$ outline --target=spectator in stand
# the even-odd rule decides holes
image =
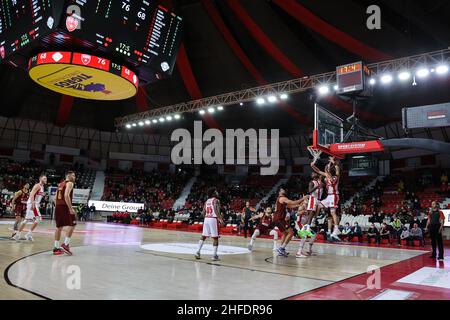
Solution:
[[[373,204],[375,209],[379,210],[382,207],[383,203],[381,199],[379,198],[381,197],[377,197],[374,202]]]
[[[244,238],[247,238],[247,231],[250,231],[250,235],[254,234],[253,233],[253,224],[251,220],[250,220],[255,212],[254,208],[250,206],[250,202],[248,200],[245,204],[245,206],[242,210],[242,221],[244,233]]]
[[[421,208],[420,200],[418,196],[414,194],[412,201],[412,209],[416,212],[418,212]]]
[[[409,241],[408,245],[413,246],[414,244],[414,240],[416,240],[420,241],[420,246],[424,246],[424,242],[423,233],[418,224],[416,223],[414,223],[412,228],[410,230],[409,235],[410,233]]]
[[[350,241],[351,234],[352,232],[352,228],[348,222],[347,222],[344,227],[344,228],[341,233],[341,239],[344,240],[347,238],[347,241]]]
[[[409,243],[410,238],[410,234],[407,228],[406,227],[402,227],[402,231],[400,235],[400,239],[406,241],[406,243]]]
[[[445,192],[449,191],[449,185],[448,187],[449,182],[448,177],[446,172],[443,172],[443,173],[440,180],[441,182],[441,191],[445,193]]]
[[[359,214],[357,206],[354,203],[350,210],[349,214],[351,214],[353,216],[358,216]]]
[[[371,243],[371,239],[375,239],[376,243],[379,244],[380,244],[380,236],[379,232],[374,223],[372,223],[369,228],[367,232],[367,239],[369,244]]]
[[[387,239],[389,244],[391,243],[390,238],[390,231],[388,225],[386,223],[382,223],[381,227],[379,231],[380,238],[380,242],[383,239]]]
[[[404,180],[400,180],[398,184],[398,192],[402,192],[404,191],[404,187],[405,185],[403,181]]]
[[[173,223],[173,222],[175,218],[175,211],[172,209],[171,208],[168,212],[167,216],[168,218],[168,223]]]
[[[443,229],[445,217],[438,204],[437,201],[433,201],[428,215],[428,219],[426,228],[429,232],[430,237],[432,245],[432,254],[429,258],[436,259],[437,250],[436,246],[438,247],[439,251],[438,261],[444,261],[443,234]]]
[[[362,242],[362,229],[356,221],[352,229],[351,236],[350,234],[349,241],[351,242],[355,236],[358,238],[358,242]]]
[[[412,220],[410,222],[410,229],[412,229],[413,225],[416,224],[419,226],[420,226],[420,221],[418,217],[416,216],[414,216]]]
[[[398,240],[398,245],[400,245],[400,243],[401,237],[400,237],[403,230],[402,229],[402,223],[398,216],[395,216],[393,221],[391,222],[392,232],[392,236]]]

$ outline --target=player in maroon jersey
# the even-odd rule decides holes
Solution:
[[[60,255],[65,253],[69,255],[73,255],[70,249],[70,241],[76,225],[76,214],[72,206],[74,184],[76,177],[75,173],[72,170],[66,173],[65,181],[59,183],[56,195],[55,218],[56,223],[55,238],[53,253],[55,255]],[[66,235],[64,243],[60,245],[61,231],[65,228]]]
[[[273,236],[273,248],[274,252],[277,249],[278,233],[274,228],[272,217],[272,210],[269,206],[264,211],[257,215],[249,219],[253,221],[259,219],[259,222],[255,229],[250,242],[248,246],[249,251],[252,251],[253,246],[254,242],[258,236],[262,235]]]
[[[278,228],[283,235],[281,241],[280,246],[277,250],[278,256],[288,256],[285,249],[288,244],[294,235],[294,231],[290,225],[290,216],[286,210],[299,207],[303,202],[307,201],[308,197],[303,198],[295,201],[291,200],[286,197],[286,188],[282,186],[279,190],[279,194],[275,206],[275,212],[273,216],[274,225]]]
[[[29,183],[26,183],[21,190],[20,190],[15,193],[13,198],[11,202],[12,203],[11,208],[15,215],[15,219],[14,230],[12,237],[14,237],[18,231],[20,225],[25,215],[26,206],[29,195],[29,190],[30,186]]]

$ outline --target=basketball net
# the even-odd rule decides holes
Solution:
[[[320,157],[322,153],[322,150],[316,149],[313,147],[312,146],[308,146],[307,148],[310,153],[313,157],[313,161],[314,163],[317,162],[317,161]]]

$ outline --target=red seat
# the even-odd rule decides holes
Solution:
[[[401,242],[402,245],[406,246],[407,245],[407,241],[402,239]]]
[[[389,244],[389,243],[388,239],[381,239],[381,244]]]

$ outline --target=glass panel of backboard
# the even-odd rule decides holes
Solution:
[[[316,103],[315,106],[315,130],[317,130],[318,137],[317,144],[322,147],[328,148],[329,144],[342,143],[343,141],[344,135],[343,120],[336,115]]]

